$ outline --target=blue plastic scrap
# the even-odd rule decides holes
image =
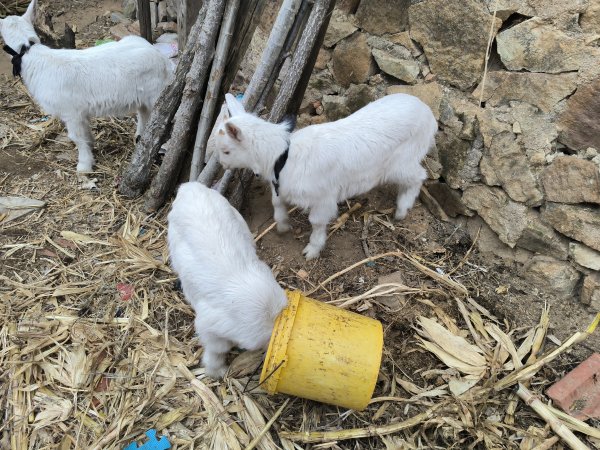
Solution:
[[[171,445],[167,438],[161,435],[160,440],[156,437],[157,432],[153,429],[147,430],[145,434],[149,440],[138,448],[136,441],[130,444],[123,450],[165,450],[171,448]]]

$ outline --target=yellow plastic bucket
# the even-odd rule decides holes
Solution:
[[[277,317],[263,366],[260,381],[268,393],[283,393],[356,410],[362,410],[367,406],[372,396],[378,376],[381,361],[383,345],[383,329],[379,321],[303,296],[299,291],[287,292],[288,305]]]

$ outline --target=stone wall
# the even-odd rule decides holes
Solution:
[[[499,0],[495,20],[493,8],[497,0],[465,0],[458,2],[443,0],[341,0],[336,7],[301,109],[299,126],[340,119],[385,94],[401,92],[417,95],[431,107],[440,124],[436,148],[425,161],[431,178],[426,185],[429,195],[426,203],[439,218],[454,220],[466,226],[483,251],[504,259],[503,264],[515,264],[535,287],[600,308],[600,124],[600,0]],[[493,36],[485,87],[483,81],[485,56],[491,31]]]

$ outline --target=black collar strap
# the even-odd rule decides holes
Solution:
[[[281,171],[284,167],[287,161],[289,153],[289,143],[288,146],[282,154],[278,158],[275,163],[274,168],[274,180],[272,181],[275,191],[276,195],[279,196],[279,176]]]
[[[10,47],[8,45],[4,45],[3,50],[7,53],[12,56],[11,62],[13,66],[13,76],[21,76],[21,69],[22,57],[27,53],[30,48],[31,47],[27,45],[23,45],[20,53],[18,53]]]

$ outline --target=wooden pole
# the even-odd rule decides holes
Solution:
[[[275,67],[287,37],[292,27],[294,20],[303,0],[284,0],[279,13],[277,17],[263,53],[262,59],[251,80],[244,96],[244,104],[247,110],[253,111],[255,108],[262,94]]]
[[[150,0],[137,0],[137,13],[139,21],[140,29],[140,34],[143,38],[152,43],[152,28],[151,17]]]
[[[196,180],[200,170],[201,163],[204,163],[206,146],[210,128],[218,98],[225,67],[227,56],[233,36],[233,30],[237,13],[238,12],[240,0],[228,0],[223,22],[219,36],[206,92],[198,126],[193,151],[190,173],[190,180]]]
[[[180,50],[185,48],[191,29],[197,18],[200,9],[202,5],[202,0],[178,0],[179,5],[178,8],[177,20],[178,42],[178,47]]]
[[[150,181],[151,169],[153,163],[170,130],[172,121],[180,102],[187,75],[200,44],[200,34],[207,8],[203,6],[194,25],[190,31],[189,44],[183,51],[180,57],[173,80],[162,92],[153,108],[149,121],[140,140],[136,145],[131,161],[123,174],[119,187],[119,193],[131,198],[141,195],[147,187]]]
[[[179,107],[174,117],[173,127],[170,140],[166,143],[166,153],[158,173],[153,180],[149,190],[146,194],[145,209],[149,211],[155,211],[163,204],[167,196],[175,186],[183,158],[187,150],[193,131],[192,123],[197,120],[198,109],[203,97],[199,95],[202,91],[206,81],[211,60],[214,54],[217,36],[225,6],[225,0],[206,0],[206,15],[199,38],[199,46],[189,71],[186,76],[186,80]]]
[[[310,60],[317,43],[317,39],[329,21],[330,12],[335,4],[335,0],[316,0],[293,57],[292,61],[281,86],[279,93],[271,110],[269,118],[271,122],[277,122],[281,120],[285,113],[289,111],[289,106],[293,96],[298,95],[303,96],[306,85],[301,86],[300,81],[302,76],[307,70],[311,71],[314,64],[310,65]]]

